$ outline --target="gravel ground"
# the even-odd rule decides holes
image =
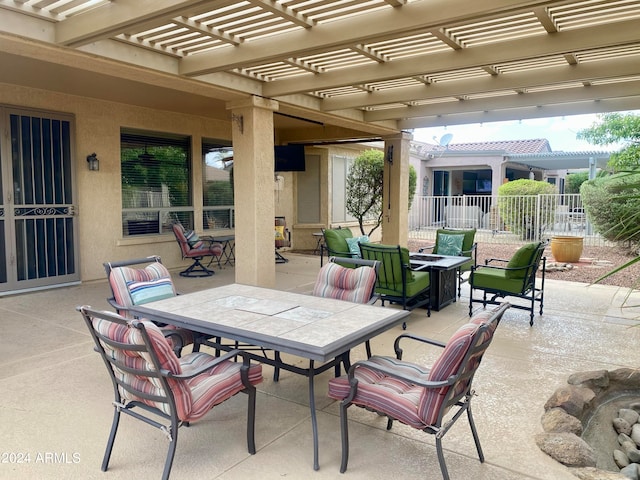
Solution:
[[[564,271],[552,271],[548,268],[546,274],[546,278],[586,283],[590,283],[608,272],[632,259],[634,255],[619,247],[593,247],[585,246],[579,262],[570,264],[571,268]],[[479,243],[477,252],[478,256],[478,264],[482,264],[488,258],[509,259],[520,245],[508,244]],[[640,288],[640,261],[630,267],[603,280],[599,284],[612,285],[631,288]],[[408,246],[410,251],[415,251],[422,246],[431,245],[430,241],[422,242],[410,240]],[[548,267],[553,267],[554,260],[549,246],[545,251]]]

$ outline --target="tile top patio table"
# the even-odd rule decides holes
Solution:
[[[319,470],[317,427],[314,394],[314,375],[342,363],[348,368],[350,349],[399,324],[408,316],[409,312],[393,308],[354,303],[260,287],[237,284],[230,284],[133,307],[132,311],[139,316],[201,332],[212,337],[221,337],[308,359],[310,368],[303,368],[283,362],[278,353],[274,360],[250,353],[253,359],[290,371],[307,376],[309,380],[309,395],[314,445],[314,469]],[[322,365],[316,366],[316,361]]]

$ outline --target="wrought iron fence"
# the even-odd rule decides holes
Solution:
[[[595,232],[586,215],[579,194],[544,194],[546,195],[512,196],[472,195],[452,196],[415,196],[409,214],[409,239],[434,240],[436,229],[445,227],[454,229],[477,228],[476,241],[492,243],[518,243],[549,238],[555,235],[584,237],[584,245],[595,246],[603,246],[612,244]]]

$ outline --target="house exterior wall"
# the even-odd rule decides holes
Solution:
[[[198,230],[202,230],[202,181],[201,142],[203,137],[231,139],[231,126],[228,122],[105,101],[19,86],[0,84],[0,104],[11,107],[72,114],[75,118],[75,142],[73,149],[75,184],[75,202],[77,206],[80,268],[82,282],[104,278],[103,262],[112,260],[147,256],[153,254],[160,255],[169,268],[183,265],[178,247],[172,235],[146,236],[142,238],[122,238],[121,197],[120,138],[121,127],[187,135],[192,137],[194,216]],[[86,156],[95,151],[100,162],[100,171],[88,171]]]

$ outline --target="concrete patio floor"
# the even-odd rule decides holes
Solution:
[[[77,286],[0,298],[2,329],[0,340],[0,388],[3,398],[0,413],[0,479],[152,479],[161,477],[167,446],[167,440],[158,431],[127,417],[121,421],[108,473],[99,471],[112,417],[112,387],[76,306],[85,304],[108,309],[106,280]],[[530,328],[527,312],[511,309],[505,315],[475,380],[474,414],[487,461],[479,464],[466,419],[462,417],[444,439],[445,454],[452,479],[503,480],[528,479],[576,479],[569,470],[538,450],[533,436],[542,430],[540,419],[546,399],[576,371],[640,366],[640,328],[634,328],[640,309],[620,309],[625,292],[609,286],[596,286],[548,280],[544,313]],[[248,455],[245,442],[246,396],[239,395],[217,407],[199,422],[179,431],[178,447],[172,471],[173,479],[334,479],[355,480],[440,478],[433,437],[397,423],[387,432],[384,418],[357,408],[349,409],[351,452],[348,472],[339,475],[340,441],[338,404],[325,395],[331,370],[315,378],[320,442],[320,471],[312,470],[312,443],[306,378],[284,371],[278,384],[271,380],[272,367],[265,366],[257,400],[256,455]],[[427,318],[424,309],[414,311],[408,321],[408,331],[445,341],[468,317],[468,287],[464,284],[462,299]],[[288,253],[289,263],[276,265],[278,288],[284,291],[310,292],[319,266],[319,258]],[[179,292],[189,292],[233,282],[233,268],[226,268],[207,279],[185,279],[172,271]],[[372,340],[373,353],[392,355],[392,340],[403,331],[398,327]],[[405,359],[430,364],[437,351],[405,349]],[[364,358],[364,349],[353,351],[352,359]]]

